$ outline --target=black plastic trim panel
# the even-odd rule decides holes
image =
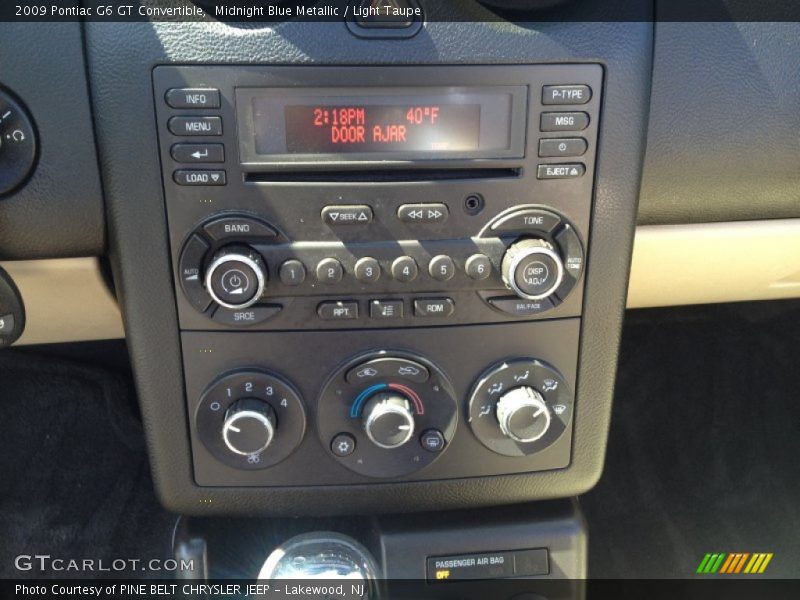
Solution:
[[[651,23],[540,24],[527,26],[469,23],[429,23],[414,39],[401,41],[356,39],[340,24],[286,22],[271,28],[253,29],[233,25],[148,23],[136,24],[86,23],[90,73],[108,212],[114,270],[123,308],[157,491],[163,503],[174,511],[197,514],[331,514],[439,509],[515,502],[576,495],[592,487],[601,474],[609,419],[621,320],[624,309],[648,106],[653,32]],[[297,488],[199,488],[193,481],[181,371],[181,356],[169,256],[151,86],[151,68],[168,62],[193,63],[319,64],[323,59],[326,64],[430,64],[596,62],[603,64],[606,76],[591,240],[577,388],[578,418],[575,423],[572,464],[562,471],[442,481]]]

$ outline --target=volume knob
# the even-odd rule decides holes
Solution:
[[[563,260],[551,243],[543,239],[527,238],[513,243],[506,252],[503,258],[501,267],[504,283],[521,298],[532,300],[538,300],[550,296],[559,286],[564,276]]]
[[[267,279],[267,271],[262,258],[257,252],[248,246],[241,245],[223,247],[213,258],[207,270],[205,279],[206,289],[215,302],[224,307],[237,310],[246,308],[256,303],[261,296],[265,288]]]
[[[546,433],[550,426],[551,416],[542,396],[535,390],[526,386],[511,389],[500,398],[497,404],[496,413],[500,428],[504,435],[518,442],[527,443],[537,441]]]

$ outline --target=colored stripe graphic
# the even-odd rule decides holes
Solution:
[[[744,553],[738,563],[734,572],[738,574],[739,573],[740,573],[747,559],[750,555],[749,553]]]
[[[738,558],[739,554],[729,554],[726,561],[725,561],[720,570],[720,573],[728,573],[732,568],[735,564]]]
[[[703,558],[696,571],[699,574],[763,574],[773,557],[773,553],[706,553]]]
[[[768,553],[767,555],[766,553],[764,560],[761,565],[758,572],[760,574],[764,572],[767,566],[772,559],[773,555],[773,553]]]
[[[696,573],[704,573],[707,565],[712,555],[710,553],[706,553],[704,557],[697,569]]]

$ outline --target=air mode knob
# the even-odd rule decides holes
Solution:
[[[392,449],[400,447],[408,441],[413,435],[415,426],[412,405],[408,399],[397,393],[378,393],[369,399],[363,408],[363,424],[367,437],[376,445],[385,449]]]
[[[539,392],[527,386],[523,386],[511,390],[501,396],[497,403],[496,414],[501,430],[506,436],[518,442],[525,443],[533,442],[541,438],[549,429],[551,421],[551,416],[542,396]]]
[[[564,268],[562,258],[551,243],[543,239],[531,238],[524,238],[512,244],[507,250],[503,258],[501,266],[504,284],[521,298],[532,300],[539,300],[550,296],[560,285],[564,276]]]
[[[230,451],[242,456],[256,455],[266,450],[273,440],[277,425],[275,413],[270,405],[258,399],[246,398],[235,402],[226,412],[222,432],[224,443]]]
[[[255,250],[245,245],[232,245],[223,248],[215,254],[206,272],[205,283],[207,291],[218,304],[224,307],[236,310],[247,308],[256,303],[261,296],[265,288],[267,280],[267,271],[263,259]]]

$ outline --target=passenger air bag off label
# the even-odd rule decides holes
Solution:
[[[427,580],[432,581],[446,581],[502,578],[518,576],[527,576],[546,575],[549,571],[547,549],[536,549],[534,550],[508,551],[489,552],[477,554],[431,557],[427,559]]]

